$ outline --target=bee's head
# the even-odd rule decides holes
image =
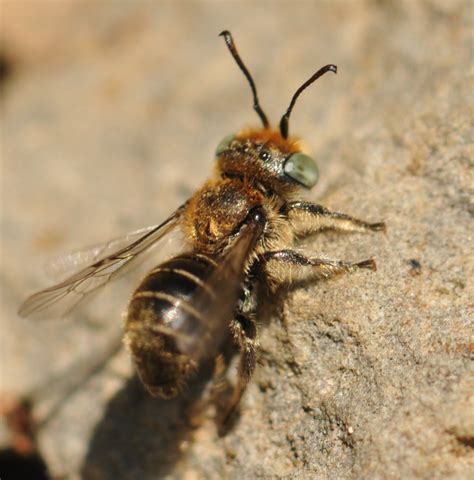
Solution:
[[[280,132],[265,128],[257,130],[247,130],[234,135],[228,135],[220,142],[216,150],[218,169],[223,176],[236,176],[258,182],[265,187],[277,192],[293,190],[301,186],[310,189],[316,184],[319,177],[318,169],[313,159],[302,151],[298,140],[292,138],[288,139],[283,138]]]
[[[253,106],[262,121],[263,128],[258,130],[248,130],[235,135],[228,135],[219,144],[216,150],[218,168],[221,173],[227,176],[239,176],[255,180],[265,186],[277,190],[281,189],[290,190],[300,186],[310,189],[316,184],[319,177],[318,169],[313,159],[309,156],[302,152],[297,140],[289,137],[289,117],[297,99],[302,92],[317,79],[329,71],[337,74],[337,67],[331,64],[321,68],[296,91],[291,100],[288,108],[280,120],[279,131],[271,129],[267,117],[260,106],[255,85],[252,77],[239,56],[231,35],[229,31],[223,31],[220,35],[224,37],[227,47],[241,70],[247,78],[253,94]]]

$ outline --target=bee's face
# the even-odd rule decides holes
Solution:
[[[275,192],[292,190],[302,187],[309,189],[315,185],[319,177],[318,169],[313,159],[301,151],[298,141],[283,139],[280,133],[267,129],[255,131],[248,131],[240,134],[227,136],[220,142],[216,150],[218,168],[220,172],[226,176],[239,176],[259,183]]]

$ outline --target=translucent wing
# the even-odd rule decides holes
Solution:
[[[106,242],[96,244],[52,258],[46,263],[45,268],[47,275],[52,279],[60,282],[83,268],[92,264],[103,258],[108,256],[139,239],[148,233],[156,229],[158,225],[153,225],[126,234]]]
[[[228,328],[238,301],[245,275],[245,267],[264,228],[263,216],[258,210],[251,213],[247,221],[222,255],[216,259],[214,269],[205,282],[189,300],[195,311],[200,313],[201,320],[194,317],[182,322],[176,337],[179,349],[194,358],[201,358],[207,356],[222,344],[222,340],[228,333]]]
[[[90,256],[93,263],[81,269],[56,285],[36,293],[31,296],[21,305],[18,314],[24,317],[44,318],[61,317],[67,314],[85,298],[136,264],[138,259],[154,245],[170,233],[178,225],[183,209],[183,205],[160,225],[144,229],[137,232],[144,232],[141,236],[136,232],[129,235],[130,241],[123,246],[123,239],[118,239],[100,246],[93,247],[82,252],[77,252],[69,257],[65,256],[63,260],[63,270],[76,267],[82,264],[83,258]],[[111,251],[114,246],[118,249]]]

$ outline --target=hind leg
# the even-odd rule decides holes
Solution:
[[[240,348],[240,356],[238,365],[237,380],[223,413],[222,418],[223,425],[228,424],[237,408],[251,378],[255,370],[258,358],[259,344],[257,336],[257,327],[255,321],[249,316],[238,314],[232,323],[231,328],[236,342]]]
[[[242,296],[237,306],[235,316],[230,325],[230,329],[235,343],[239,348],[240,353],[237,370],[237,378],[233,385],[224,377],[224,369],[221,369],[221,385],[223,386],[220,396],[216,398],[217,420],[221,434],[225,434],[233,425],[233,421],[241,399],[254,372],[257,363],[259,350],[258,331],[255,319],[255,314],[257,307],[257,301],[256,294],[252,280],[248,280],[245,284],[243,289]]]

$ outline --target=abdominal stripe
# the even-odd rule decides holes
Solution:
[[[208,256],[201,253],[194,253],[193,256],[196,259],[203,261],[203,260],[210,265],[214,266],[212,267],[217,267],[218,265],[216,261],[212,259]]]
[[[150,272],[150,274],[169,273],[175,274],[183,277],[190,280],[194,283],[199,287],[205,290],[211,297],[215,298],[215,294],[212,288],[204,282],[196,275],[188,271],[181,268],[162,267],[158,267]]]
[[[184,312],[193,316],[198,320],[205,323],[205,319],[193,306],[183,299],[167,293],[162,292],[150,291],[140,291],[135,293],[134,299],[139,298],[150,298],[164,301],[168,303],[172,306],[183,310]]]

